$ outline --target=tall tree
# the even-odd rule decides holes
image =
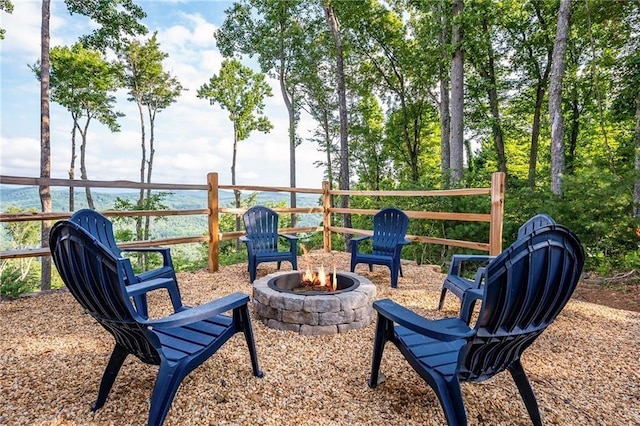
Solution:
[[[42,69],[40,77],[40,108],[41,112],[40,139],[41,148],[40,157],[40,178],[47,179],[51,178],[50,143],[50,131],[49,94],[50,72],[49,45],[50,46],[50,0],[43,0],[41,12],[42,17],[41,26],[41,65]],[[48,255],[42,258],[41,281],[41,290],[49,290],[51,286],[51,259]],[[50,186],[46,185],[40,185],[39,190],[42,212],[52,212],[52,204]],[[51,221],[42,221],[41,242],[42,247],[48,247]]]
[[[244,0],[235,4],[226,11],[227,17],[221,27],[215,34],[217,44],[224,56],[229,57],[238,54],[257,55],[262,72],[270,74],[278,80],[282,97],[288,113],[289,125],[288,129],[290,165],[290,187],[296,187],[296,147],[301,143],[297,135],[297,127],[302,99],[297,75],[299,71],[299,62],[305,58],[306,37],[313,32],[304,28],[306,15],[304,9],[308,4],[300,0]],[[296,208],[296,193],[291,192],[290,206]],[[292,226],[296,223],[295,214],[291,214]]]
[[[340,128],[340,163],[339,186],[339,190],[349,190],[350,186],[348,131],[347,104],[344,64],[344,55],[340,25],[334,7],[332,0],[322,0],[328,27],[334,41],[335,68],[336,88],[338,97]],[[351,226],[351,215],[346,212],[343,216],[343,225],[349,229]],[[343,195],[341,201],[341,208],[349,208],[349,196]],[[347,233],[345,236],[345,251],[351,251],[350,237]]]
[[[71,47],[54,47],[50,52],[50,78],[51,100],[66,108],[71,114],[73,121],[69,178],[73,181],[75,174],[76,144],[76,134],[81,133],[80,157],[81,179],[87,180],[86,153],[88,130],[90,123],[94,118],[109,127],[110,131],[119,131],[117,120],[122,114],[113,110],[115,99],[114,92],[120,85],[120,69],[116,64],[108,63],[100,52],[85,48],[81,43],[77,43]],[[95,208],[90,188],[86,187],[87,204],[91,209]],[[69,206],[70,211],[74,211],[74,187],[70,185]],[[41,77],[42,67],[38,64],[30,68]]]
[[[571,9],[571,0],[560,0],[560,7],[558,12],[558,16],[555,42],[552,57],[552,63],[550,75],[549,104],[549,112],[551,127],[551,180],[550,187],[553,194],[562,195],[562,176],[564,172],[565,165],[564,144],[564,128],[562,112],[562,80],[564,76],[566,61],[566,53],[570,21]]]
[[[454,185],[458,184],[462,181],[463,173],[464,147],[464,58],[463,35],[463,16],[464,0],[453,0],[452,7],[452,14],[453,18],[451,43],[454,49],[451,67],[451,80],[450,123],[451,127],[450,138],[450,166],[451,180]]]
[[[268,133],[273,127],[267,117],[263,114],[265,97],[272,96],[272,90],[265,80],[265,75],[261,73],[254,73],[249,67],[243,66],[238,59],[224,59],[219,74],[211,77],[208,83],[203,84],[198,90],[197,97],[204,99],[208,99],[211,105],[219,104],[221,108],[229,112],[229,118],[233,125],[233,152],[231,169],[232,185],[236,185],[236,170],[237,148],[238,142],[246,140],[254,130]],[[239,190],[234,190],[236,208],[241,208],[241,195]],[[236,216],[236,230],[241,230],[240,216]]]
[[[134,4],[132,0],[105,0],[89,2],[85,0],[64,0],[70,13],[79,13],[89,17],[100,25],[86,41],[104,49],[116,45],[123,35],[133,35],[145,33],[147,29],[138,21],[146,16],[142,9]],[[41,54],[40,61],[42,69],[40,84],[41,127],[40,178],[50,178],[50,125],[49,102],[49,72],[50,62],[49,58],[50,36],[50,0],[42,0],[41,15]],[[51,281],[51,258],[45,256],[42,260],[41,289],[49,289]],[[39,186],[42,212],[51,212],[52,206],[50,190],[50,186]],[[50,225],[50,221],[43,221],[42,228],[42,247],[48,247]]]
[[[130,96],[129,100],[135,101],[138,109],[141,129],[141,150],[140,183],[151,183],[153,164],[155,152],[155,122],[157,113],[161,112],[177,100],[183,89],[179,81],[168,72],[163,70],[162,61],[169,55],[161,51],[157,38],[157,33],[154,33],[150,39],[143,43],[137,40],[128,42],[118,54],[125,72],[124,80]],[[150,216],[145,216],[144,228],[140,216],[136,221],[136,236],[138,240],[145,240],[149,238],[150,224]],[[146,192],[140,189],[137,207],[142,210],[152,208],[147,204],[152,200],[150,188]],[[149,141],[147,150],[147,145],[144,108],[146,110],[149,125]]]

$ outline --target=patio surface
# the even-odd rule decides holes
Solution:
[[[367,387],[375,325],[342,334],[323,336],[307,336],[268,328],[258,321],[253,322],[260,365],[265,374],[261,380],[253,376],[243,335],[238,334],[182,382],[164,425],[437,425],[445,423],[438,399],[390,343],[385,350],[380,371],[388,378],[375,391]],[[127,358],[104,407],[95,413],[89,411],[113,345],[113,338],[83,311],[68,292],[64,291],[0,302],[0,425],[146,425],[149,400],[158,367],[145,365],[133,357]],[[572,299],[559,317],[523,355],[523,364],[534,389],[545,425],[640,425],[640,313],[610,308]],[[450,295],[443,313],[435,311],[443,276],[437,267],[403,264],[404,275],[395,291],[390,288],[388,269],[376,266],[371,274],[365,264],[355,270],[376,284],[378,298],[389,297],[430,318],[456,315],[459,301]],[[530,425],[529,417],[509,373],[503,373],[483,383],[461,385],[470,424]],[[252,294],[245,265],[233,265],[212,274],[205,272],[177,274],[185,304],[197,305],[237,290]],[[348,254],[342,253],[325,254],[312,252],[313,262],[330,266],[335,259],[339,269],[348,270]],[[164,296],[154,295],[150,298],[152,316],[162,316],[170,308]],[[275,272],[275,263],[259,265],[258,277]]]

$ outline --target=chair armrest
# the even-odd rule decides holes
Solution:
[[[389,299],[383,299],[373,303],[373,306],[379,314],[392,321],[413,331],[423,335],[443,341],[451,341],[472,336],[475,331],[462,321],[459,321],[459,327],[452,327],[450,318],[445,319],[446,325],[440,320],[430,320],[396,303]]]
[[[290,241],[297,240],[298,240],[298,237],[293,235],[285,234],[278,234],[279,237],[282,237]]]
[[[372,238],[372,236],[368,236],[366,235],[364,236],[357,237],[355,238],[351,238],[351,249],[352,253],[356,253],[358,251],[358,247],[359,243]]]
[[[160,319],[143,321],[151,329],[156,328],[163,329],[183,326],[207,319],[224,312],[246,305],[249,301],[249,296],[241,292],[237,292],[196,307],[185,309]]]
[[[251,241],[249,237],[245,236],[241,236],[240,235],[239,240],[244,243],[249,243],[247,242]]]
[[[482,262],[489,262],[497,256],[481,255],[468,255],[456,254],[452,256],[450,267],[448,274],[451,275],[459,275],[461,266],[463,262],[467,261]]]
[[[143,248],[125,248],[120,250],[123,252],[156,252],[162,255],[163,259],[163,266],[172,266],[172,260],[169,248],[156,248],[147,247]]]
[[[126,285],[125,288],[127,295],[132,297],[138,295],[144,294],[154,290],[164,288],[168,289],[172,289],[177,288],[177,282],[172,278],[155,278],[137,283]]]
[[[475,301],[483,299],[484,291],[483,289],[470,289],[464,293],[462,300],[459,318],[468,324],[470,322],[472,313],[471,308],[475,305]]]

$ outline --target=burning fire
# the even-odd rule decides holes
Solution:
[[[336,291],[337,285],[336,266],[334,261],[333,268],[332,278],[329,272],[325,272],[324,265],[321,265],[317,272],[314,272],[311,267],[311,263],[308,255],[308,251],[305,246],[302,246],[304,262],[306,266],[304,272],[301,272],[300,282],[303,287],[313,288],[314,290],[325,291]]]

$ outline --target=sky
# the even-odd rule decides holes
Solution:
[[[187,89],[176,102],[157,115],[155,131],[155,152],[152,181],[158,183],[206,184],[207,172],[218,172],[220,185],[230,185],[233,144],[232,124],[226,111],[196,96],[198,88],[219,72],[222,59],[212,34],[224,22],[224,11],[232,5],[230,1],[136,0],[148,15],[143,21],[151,33],[157,31],[161,50],[169,55],[162,65]],[[13,0],[15,10],[9,15],[0,11],[0,26],[6,30],[5,39],[0,42],[0,175],[38,177],[40,173],[40,128],[39,83],[28,67],[40,58],[41,1]],[[266,100],[265,113],[275,127],[267,134],[256,131],[238,145],[236,172],[237,185],[289,186],[289,163],[288,118],[277,80],[269,79],[274,95]],[[124,180],[139,181],[141,151],[140,124],[135,103],[127,101],[126,90],[117,92],[116,110],[126,115],[118,120],[122,131],[113,133],[95,119],[90,124],[87,145],[86,167],[89,180]],[[70,113],[58,104],[51,102],[51,177],[67,179],[70,161],[71,131],[73,124]],[[90,33],[95,24],[83,16],[68,14],[63,0],[51,0],[51,46],[71,46],[80,35]],[[300,188],[320,188],[324,172],[312,163],[324,159],[316,144],[305,141],[296,149],[296,186]],[[297,135],[306,140],[316,124],[309,118],[302,118]],[[244,63],[259,71],[255,61],[247,58]],[[76,161],[76,176],[81,175]]]

